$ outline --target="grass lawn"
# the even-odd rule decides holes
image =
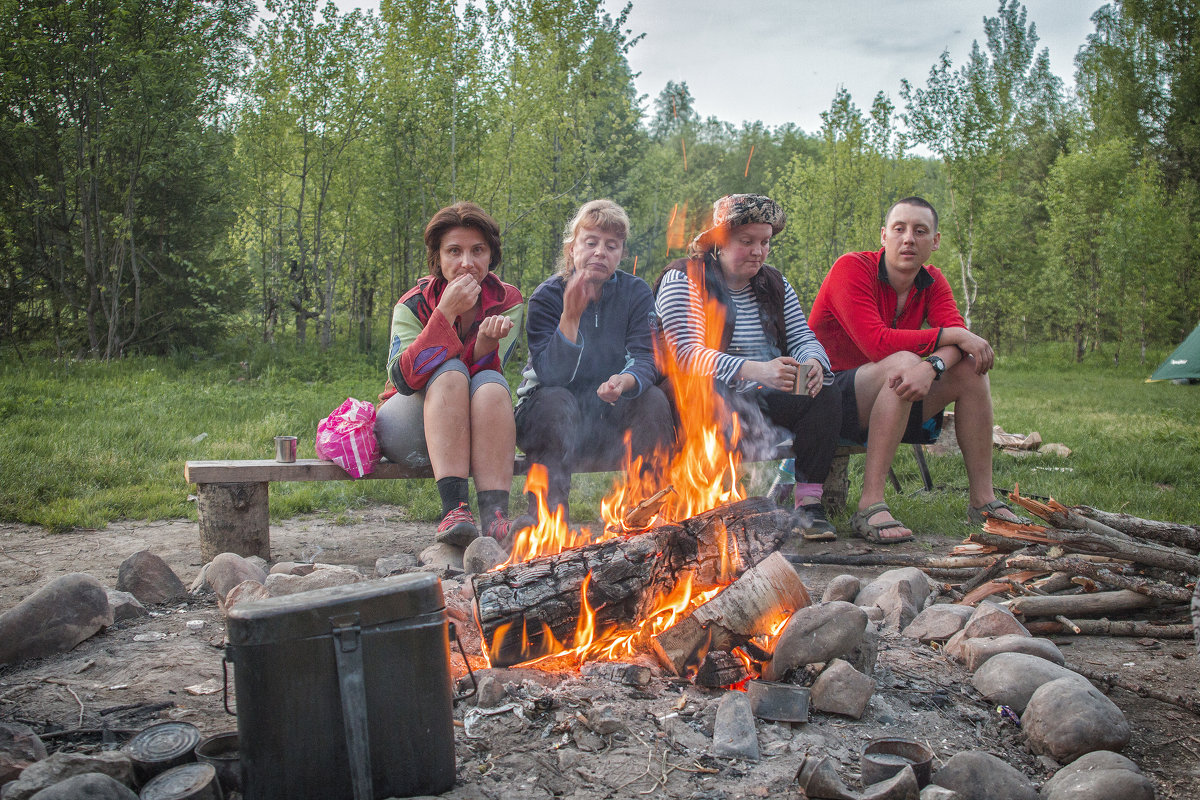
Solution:
[[[40,524],[55,530],[103,527],[109,520],[196,517],[182,474],[185,460],[272,458],[274,435],[293,434],[300,438],[299,457],[312,457],[316,424],[348,396],[374,401],[382,387],[384,356],[229,345],[226,353],[208,358],[134,358],[108,363],[5,358],[0,365],[0,520]],[[1044,442],[1062,442],[1074,451],[1069,458],[994,456],[996,487],[1020,485],[1021,492],[1150,518],[1197,524],[1200,516],[1200,387],[1142,382],[1166,352],[1151,354],[1149,366],[1070,363],[1066,349],[1046,345],[1029,357],[1001,357],[992,378],[997,424],[1012,433],[1040,432]],[[318,511],[335,515],[355,505],[380,501],[404,507],[413,519],[435,519],[439,506],[431,480],[274,484],[270,494],[273,519]],[[929,458],[936,492],[888,496],[897,516],[916,530],[960,536],[965,532],[965,475],[959,458]],[[576,476],[572,516],[593,519],[612,475]],[[912,457],[903,450],[895,466],[906,490],[921,486]],[[749,478],[751,491],[764,491],[771,465],[760,465]],[[861,457],[851,462],[851,501],[859,485]]]

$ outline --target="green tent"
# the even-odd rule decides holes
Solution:
[[[1181,380],[1200,381],[1200,325],[1199,324],[1179,346],[1158,368],[1152,375],[1150,380]]]

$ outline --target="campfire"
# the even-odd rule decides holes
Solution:
[[[711,686],[736,685],[759,675],[763,661],[769,660],[773,639],[793,612],[811,602],[794,569],[781,557],[770,559],[788,529],[788,517],[765,498],[747,498],[739,479],[741,427],[737,415],[728,413],[708,378],[683,374],[669,358],[662,366],[674,390],[679,416],[679,440],[674,452],[656,452],[645,458],[632,456],[627,441],[622,476],[602,503],[603,530],[571,529],[559,510],[551,513],[546,504],[547,476],[540,464],[531,466],[525,489],[537,498],[539,525],[518,533],[509,559],[490,572],[475,577],[475,614],[490,665],[574,669],[585,661],[629,659],[639,654],[654,654],[667,670]],[[709,325],[709,331],[721,331],[721,324]]]

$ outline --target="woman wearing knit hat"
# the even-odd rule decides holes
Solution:
[[[779,439],[771,436],[772,426],[790,433],[795,460],[795,522],[806,540],[830,540],[837,537],[820,500],[835,449],[842,411],[826,353],[810,329],[793,288],[778,270],[766,263],[772,237],[783,231],[786,221],[784,212],[777,202],[763,195],[737,194],[721,197],[713,206],[713,224],[693,240],[687,257],[668,264],[656,287],[656,311],[670,354],[686,373],[710,376],[742,420],[744,450],[758,443],[772,447]],[[722,324],[719,348],[706,347],[708,325]],[[723,322],[706,319],[703,309],[713,300],[724,312]]]

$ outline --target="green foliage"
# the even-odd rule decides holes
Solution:
[[[818,132],[698,117],[684,74],[650,101],[637,95],[627,56],[642,38],[628,27],[629,6],[613,12],[600,0],[382,0],[379,14],[343,13],[319,0],[269,0],[252,31],[255,3],[173,0],[151,5],[123,0],[0,0],[0,336],[22,350],[103,357],[199,349],[252,326],[261,342],[307,341],[314,326],[321,349],[373,352],[396,299],[426,271],[423,225],[438,208],[464,198],[480,203],[500,222],[504,245],[500,276],[529,293],[553,270],[565,223],[581,202],[606,195],[625,205],[633,221],[625,267],[651,280],[708,224],[714,199],[731,192],[769,192],[784,204],[790,219],[771,256],[808,304],[832,261],[845,251],[876,248],[883,211],[899,196],[921,193],[939,207],[943,240],[933,262],[948,275],[970,325],[1003,351],[1069,339],[1074,357],[1096,350],[1112,358],[1177,341],[1200,317],[1200,179],[1196,169],[1199,5],[1193,0],[1121,0],[1096,11],[1094,31],[1078,54],[1078,92],[1069,97],[1051,72],[1033,20],[1017,0],[999,0],[962,65],[942,54],[921,85],[901,81],[898,110],[883,87],[867,108],[842,89],[832,98]]]

